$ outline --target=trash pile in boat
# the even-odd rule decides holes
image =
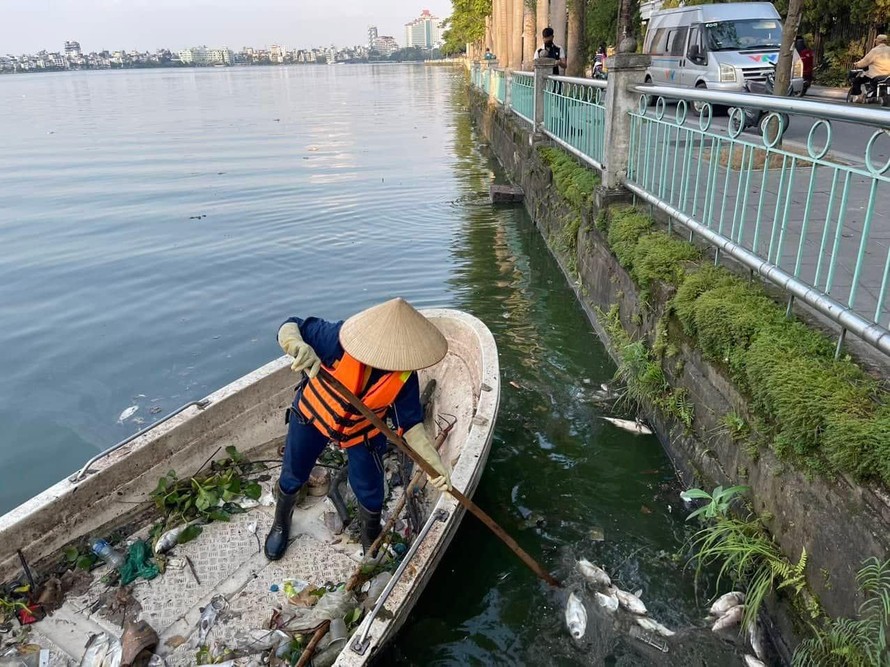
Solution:
[[[587,635],[588,619],[587,602],[595,603],[596,607],[601,608],[617,627],[627,634],[664,653],[670,652],[670,642],[680,631],[670,629],[651,617],[642,599],[643,590],[628,592],[617,587],[605,570],[583,558],[576,562],[576,568],[583,578],[584,586],[570,592],[565,609],[565,625],[574,640],[580,642]],[[735,641],[734,633],[741,624],[744,610],[745,594],[734,590],[721,596],[709,607],[709,621],[712,632],[722,637]],[[749,628],[743,641],[753,654],[744,655],[745,664],[749,667],[764,667],[765,648],[762,628],[758,622]]]
[[[61,556],[56,570],[35,577],[21,553],[22,579],[0,587],[0,667],[40,667],[71,662],[50,661],[50,651],[38,644],[31,631],[69,600],[85,606],[91,618],[99,617],[123,633],[98,632],[83,638],[83,651],[78,664],[84,667],[185,664],[294,665],[310,659],[315,667],[333,664],[349,637],[381,595],[429,510],[424,491],[426,478],[394,452],[384,458],[389,501],[384,512],[385,528],[366,556],[347,561],[353,569],[351,576],[339,581],[312,581],[285,577],[267,587],[268,613],[263,624],[243,622],[224,594],[217,594],[202,608],[197,623],[178,636],[166,637],[161,647],[158,633],[144,618],[134,586],[161,579],[171,572],[185,573],[201,586],[197,569],[181,546],[200,539],[208,525],[239,521],[254,536],[258,555],[266,526],[261,529],[250,510],[275,504],[268,489],[275,483],[266,462],[248,461],[233,447],[226,448],[227,458],[212,460],[219,450],[191,477],[179,478],[173,470],[160,479],[151,496],[162,519],[128,537],[122,533],[89,539],[69,546]],[[323,455],[305,487],[309,495],[317,496],[329,510],[317,517],[336,537],[334,543],[349,538],[349,528],[354,526],[355,500],[345,484],[345,456],[332,448]],[[227,632],[216,634],[213,629],[228,622]],[[173,652],[180,659],[167,662]]]

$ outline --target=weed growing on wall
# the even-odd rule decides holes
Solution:
[[[546,147],[540,149],[540,155],[551,170],[556,188],[560,195],[576,209],[579,213],[590,205],[595,189],[600,184],[600,179],[597,173],[580,165],[574,157],[559,149]]]
[[[831,473],[850,473],[860,481],[879,480],[890,486],[890,399],[874,380],[849,359],[835,360],[833,342],[803,323],[785,318],[784,309],[769,297],[760,286],[738,278],[725,269],[694,262],[697,255],[692,245],[655,228],[650,217],[631,206],[610,209],[606,225],[609,244],[622,266],[628,270],[637,284],[647,292],[655,279],[677,287],[669,306],[687,336],[693,337],[704,357],[725,368],[735,385],[749,397],[751,407],[776,453],[803,463],[810,470]]]

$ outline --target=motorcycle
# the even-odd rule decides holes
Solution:
[[[736,108],[730,112],[729,126],[735,135],[744,131],[758,129],[763,135],[772,139],[768,125],[774,125],[775,117],[771,112],[762,109],[750,107]],[[750,79],[745,81],[744,88],[747,93],[766,95],[772,95],[775,83],[775,64],[773,70],[765,75],[764,80]],[[784,113],[777,114],[781,120],[781,130],[782,136],[787,131],[790,121],[789,115]]]
[[[853,92],[853,83],[855,79],[862,75],[865,70],[861,69],[850,69],[848,75],[848,80],[851,85],[846,97],[847,103],[861,103],[865,104],[878,103],[884,107],[890,106],[890,76],[864,80],[861,84],[862,95],[855,95]]]

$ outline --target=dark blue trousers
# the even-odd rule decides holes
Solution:
[[[308,479],[317,459],[329,441],[315,426],[308,424],[301,414],[295,410],[291,410],[285,447],[283,466],[279,482],[281,491],[288,494],[296,492]],[[359,502],[367,509],[374,512],[381,510],[384,502],[384,478],[382,457],[386,450],[386,440],[381,434],[370,441],[370,446],[361,444],[347,448],[349,483]]]

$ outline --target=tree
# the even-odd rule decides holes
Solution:
[[[566,48],[567,15],[566,0],[551,0],[551,22],[550,26],[554,31],[554,43],[558,46],[564,49]]]
[[[529,65],[533,62],[536,45],[537,22],[535,8],[526,3],[524,10],[523,37],[523,63]]]
[[[776,73],[773,94],[782,95],[787,95],[790,87],[795,39],[798,33],[801,19],[803,0],[789,0],[788,10],[783,29],[780,51],[776,69]]]
[[[536,22],[535,47],[537,47],[541,32],[550,25],[550,0],[537,0],[536,5]]]
[[[587,35],[588,43],[595,48],[602,44],[617,46],[615,40],[617,28],[618,6],[618,0],[596,0],[586,13]]]
[[[585,0],[568,0],[568,24],[566,53],[567,63],[566,76],[583,76],[587,59],[587,44],[584,21],[585,5]]]
[[[635,32],[635,24],[634,17],[635,3],[631,0],[619,0],[616,39],[615,46],[619,46],[625,37],[633,37]]]
[[[511,54],[510,67],[513,69],[520,69],[523,55],[523,48],[522,39],[524,30],[525,0],[513,0],[512,11],[511,38]]]
[[[509,45],[508,47],[509,35],[508,20],[509,16],[507,7],[511,0],[498,0],[498,11],[495,17],[499,39],[499,51],[496,53],[502,65],[509,62]]]
[[[486,18],[492,14],[492,0],[452,0],[453,11],[451,16],[447,21],[447,28],[444,35],[445,46],[442,50],[447,53],[458,53],[463,51],[467,44],[474,44],[481,48],[485,36]]]

